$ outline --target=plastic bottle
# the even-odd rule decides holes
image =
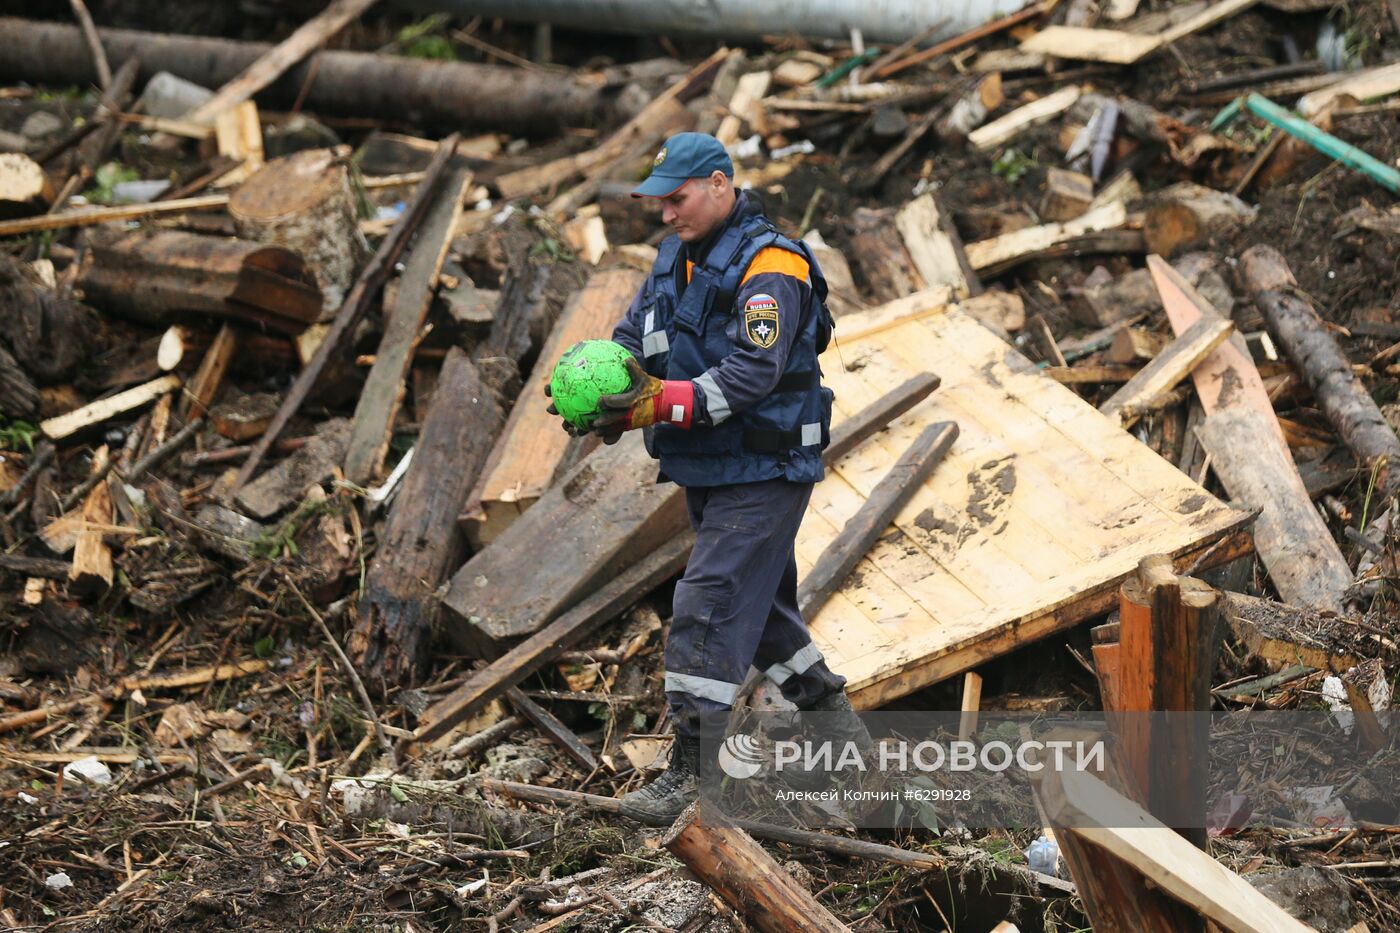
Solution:
[[[1058,876],[1059,849],[1057,843],[1046,836],[1042,835],[1028,847],[1025,853],[1031,870],[1042,874]]]

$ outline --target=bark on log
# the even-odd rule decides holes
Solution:
[[[404,383],[436,286],[472,175],[470,171],[458,167],[444,181],[441,195],[432,207],[406,259],[391,300],[386,308],[384,330],[374,363],[357,402],[345,464],[346,478],[364,487],[377,477],[390,443],[393,426],[404,395]]]
[[[136,230],[113,235],[99,234],[90,237],[92,260],[83,270],[77,285],[91,302],[151,326],[168,325],[183,317],[196,318],[210,317],[247,324],[252,330],[297,335],[318,318],[323,301],[313,275],[301,257],[288,249],[241,240],[171,231]]]
[[[1257,211],[1234,195],[1187,182],[1174,185],[1153,195],[1153,202],[1147,211],[1143,228],[1149,251],[1168,258],[1180,250],[1202,245],[1215,238],[1226,235],[1252,222]]]
[[[40,283],[28,266],[4,254],[0,254],[0,345],[5,345],[23,369],[41,386],[66,382],[73,376],[79,364],[86,362],[100,327],[97,317],[84,305],[59,297]]]
[[[443,364],[436,400],[425,422],[408,471],[381,533],[381,544],[370,567],[349,645],[355,664],[371,683],[406,684],[414,679],[430,648],[438,614],[437,587],[460,561],[465,545],[454,521],[504,420],[503,412],[464,353],[454,347]]]
[[[374,116],[415,124],[445,124],[549,135],[568,127],[604,123],[617,117],[620,98],[609,88],[594,82],[563,80],[552,74],[534,74],[512,67],[434,61],[356,52],[322,51],[294,67],[264,91],[268,100],[290,103],[305,89],[305,107],[314,111],[361,117]],[[101,28],[99,33],[110,60],[141,59],[143,81],[159,71],[167,71],[206,87],[222,87],[272,48],[271,44]],[[0,62],[0,77],[39,83],[87,84],[97,77],[78,27],[0,16],[0,47],[7,50]]]
[[[479,366],[489,359],[500,360],[493,372],[482,371],[489,385],[506,399],[513,401],[520,388],[517,376],[531,368],[538,351],[544,344],[559,318],[567,299],[582,287],[586,270],[580,262],[556,261],[544,256],[532,256],[508,272],[493,316],[491,332],[473,353],[473,359]],[[507,377],[513,372],[516,378]]]
[[[39,412],[40,392],[10,353],[0,346],[0,415],[10,418],[31,418]]]
[[[331,149],[304,150],[268,163],[238,188],[230,198],[228,210],[238,234],[248,241],[286,248],[301,257],[321,289],[323,310],[333,313],[340,307],[354,278],[356,267],[368,252],[368,246],[359,231],[356,198],[349,179],[349,167],[342,154]]]
[[[745,832],[732,824],[714,808],[699,801],[683,812],[661,843],[686,864],[695,875],[720,894],[731,907],[749,919],[757,929],[770,933],[845,933],[848,929],[799,884]]]
[[[55,193],[41,166],[32,159],[22,153],[0,153],[0,219],[10,219],[40,213],[46,210]]]
[[[858,208],[853,216],[852,251],[859,276],[863,281],[866,295],[875,303],[883,304],[922,290],[926,286],[894,224],[893,211]]]
[[[1377,470],[1377,489],[1389,497],[1400,487],[1400,441],[1352,370],[1350,363],[1309,301],[1298,291],[1296,282],[1282,254],[1272,246],[1258,245],[1245,252],[1240,263],[1240,280],[1266,318],[1270,332],[1303,375],[1323,411],[1345,443],[1368,468]]]

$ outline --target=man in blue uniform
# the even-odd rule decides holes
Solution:
[[[701,728],[731,709],[751,664],[765,672],[800,709],[846,714],[837,737],[870,742],[844,691],[845,680],[831,671],[812,642],[796,605],[795,537],[814,484],[823,477],[821,453],[828,441],[832,393],[821,385],[817,358],[831,336],[832,320],[824,305],[826,285],[809,248],[778,233],[752,197],[734,188],[732,161],[714,136],[686,132],[670,138],[654,158],[651,174],[632,194],[661,200],[662,219],[674,232],[662,242],[651,273],[612,338],[633,353],[631,390],[605,399],[593,430],[614,443],[626,429],[646,428],[649,451],[660,460],[661,476],[684,487],[696,542],[683,578],[675,588],[672,622],[665,650],[665,688],[677,735],[668,772],[621,800],[622,814],[650,822],[674,819],[697,795]]]

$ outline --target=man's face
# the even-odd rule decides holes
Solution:
[[[673,230],[683,242],[689,243],[701,241],[724,220],[734,205],[735,196],[732,184],[722,172],[717,171],[707,178],[692,178],[672,194],[661,198],[663,222]]]

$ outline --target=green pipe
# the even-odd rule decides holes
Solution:
[[[826,88],[830,87],[852,72],[856,68],[870,62],[879,55],[879,48],[870,48],[864,52],[841,63],[816,82],[817,88]]]
[[[1366,175],[1392,192],[1400,195],[1400,171],[1382,162],[1360,149],[1326,132],[1304,119],[1256,93],[1251,93],[1244,98],[1244,105],[1249,111],[1293,136],[1302,140],[1319,151]]]

